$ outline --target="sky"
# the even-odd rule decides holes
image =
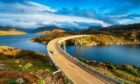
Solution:
[[[53,25],[54,25],[65,28],[75,28],[84,29],[89,27],[90,26],[102,26],[104,27],[113,25],[128,24],[139,23],[140,21],[140,0],[0,0],[0,26],[9,26],[23,28],[36,28],[44,26]]]

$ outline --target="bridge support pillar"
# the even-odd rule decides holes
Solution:
[[[64,40],[63,44],[63,48],[65,52],[66,50],[66,42]]]

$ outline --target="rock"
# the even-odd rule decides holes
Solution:
[[[4,69],[2,68],[6,65],[4,64],[0,64],[0,69]]]
[[[4,64],[0,64],[0,67],[4,67],[6,65]]]
[[[17,84],[25,84],[25,82],[23,78],[18,78],[16,81]]]

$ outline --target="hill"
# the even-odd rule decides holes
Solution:
[[[9,28],[11,29],[5,28],[7,29],[0,28],[0,36],[11,35],[19,35],[26,34],[26,32],[15,29]]]
[[[136,23],[134,24],[121,25],[116,25],[102,28],[101,30],[140,30],[140,23]]]
[[[56,75],[53,75],[52,72],[56,71],[56,67],[52,66],[54,65],[50,63],[50,57],[43,54],[36,52],[25,50],[15,48],[11,47],[4,46],[0,46],[0,84],[64,84],[66,81],[63,75],[60,73]],[[20,82],[16,81],[20,79],[21,80]],[[21,83],[22,82],[24,83]]]
[[[41,32],[45,35],[35,38],[33,38],[32,41],[38,42],[46,44],[51,40],[56,38],[66,36],[72,35],[76,34],[72,32],[68,32],[64,30],[60,29],[53,29],[55,30],[50,30],[45,32]]]

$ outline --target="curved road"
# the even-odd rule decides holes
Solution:
[[[52,60],[55,64],[68,78],[72,80],[74,84],[110,84],[109,82],[101,78],[96,76],[96,75],[91,74],[82,68],[71,61],[65,57],[64,53],[60,52],[62,50],[59,50],[59,44],[60,44],[66,40],[75,38],[87,36],[88,35],[77,35],[75,36],[70,36],[58,38],[53,40],[49,42],[48,46],[48,50],[49,56],[50,56]]]

